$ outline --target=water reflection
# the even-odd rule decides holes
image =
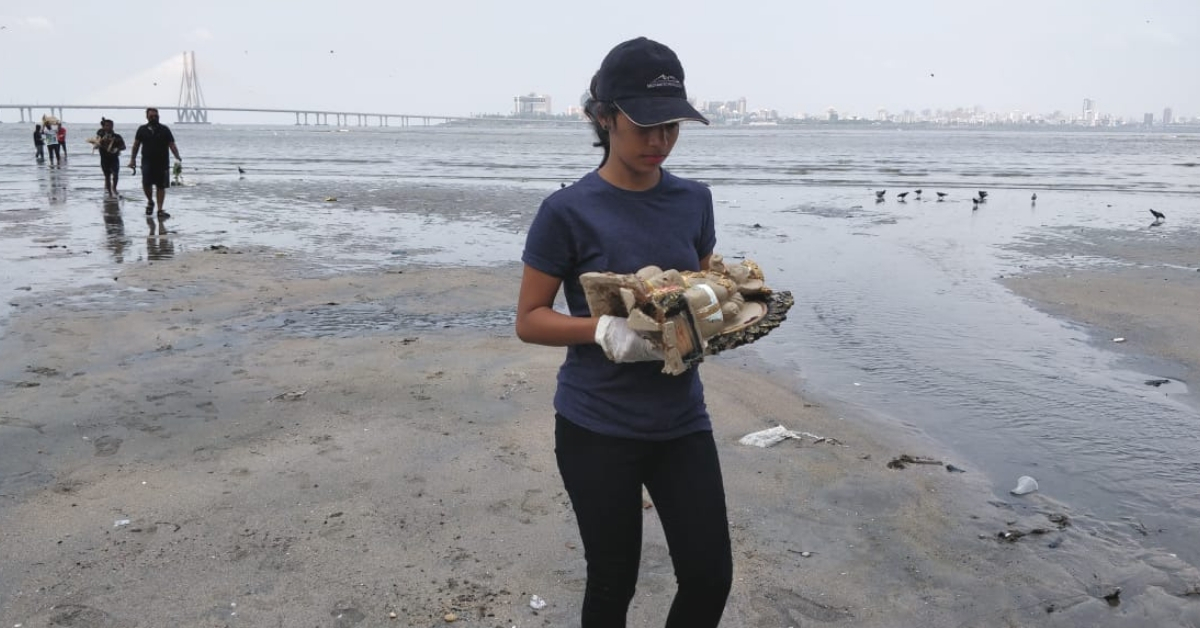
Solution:
[[[50,205],[64,204],[67,200],[67,185],[69,177],[58,168],[47,168],[45,176],[39,178],[39,182],[42,194],[48,198]]]
[[[149,231],[147,238],[147,260],[161,260],[172,259],[175,254],[174,242],[167,228],[164,218],[152,216],[147,216],[146,221]]]
[[[126,235],[120,204],[117,199],[107,199],[103,207],[103,217],[106,235],[106,246],[111,252],[115,263],[123,263],[125,250],[131,241]]]

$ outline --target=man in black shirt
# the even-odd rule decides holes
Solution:
[[[157,203],[159,218],[168,218],[169,214],[164,211],[163,206],[170,176],[170,163],[168,150],[178,162],[182,160],[175,144],[173,135],[168,127],[159,123],[159,111],[155,108],[148,108],[146,112],[147,124],[141,126],[137,129],[131,153],[130,168],[136,172],[136,159],[140,148],[144,146],[142,165],[142,175],[143,189],[147,199],[146,214],[151,216]]]

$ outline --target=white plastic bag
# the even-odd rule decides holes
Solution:
[[[739,441],[740,444],[761,447],[770,447],[789,438],[801,438],[801,435],[780,425],[775,427],[748,434],[742,437]]]

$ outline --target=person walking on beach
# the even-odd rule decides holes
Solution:
[[[114,132],[114,124],[112,120],[101,118],[101,128],[97,131],[95,144],[100,154],[100,164],[105,180],[105,196],[115,198],[119,196],[117,190],[120,167],[119,156],[121,151],[125,150],[126,146],[122,136]]]
[[[49,157],[50,164],[52,167],[59,164],[59,160],[60,150],[56,131],[52,128],[50,124],[45,124],[42,129],[43,133],[43,138]]]
[[[623,627],[637,580],[642,538],[642,486],[649,490],[668,542],[678,587],[665,624],[669,628],[712,628],[719,624],[732,582],[732,557],[722,475],[701,381],[696,367],[676,376],[662,373],[663,357],[650,342],[629,329],[626,318],[591,316],[579,277],[590,270],[628,274],[648,265],[677,270],[707,270],[716,243],[712,194],[702,183],[676,177],[661,167],[678,139],[681,121],[708,121],[687,102],[682,63],[669,47],[644,37],[619,44],[608,53],[592,81],[585,110],[605,154],[599,167],[572,185],[556,191],[544,200],[528,232],[522,259],[524,267],[517,305],[516,333],[523,342],[568,348],[558,374],[555,398],[555,452],[560,473],[575,512],[585,553],[588,574],[581,615],[582,628]],[[562,288],[570,314],[554,311],[554,300]]]
[[[39,164],[43,163],[45,159],[44,150],[44,141],[42,129],[42,125],[36,125],[33,134],[33,139],[35,147],[35,158],[37,163]]]
[[[158,217],[167,218],[171,217],[163,208],[167,189],[170,184],[170,164],[169,153],[173,155],[178,162],[182,161],[172,133],[168,127],[159,123],[159,114],[156,108],[146,108],[147,124],[141,125],[137,130],[131,152],[129,167],[136,172],[136,160],[140,149],[145,146],[142,162],[142,179],[143,189],[147,200],[146,215],[153,215],[157,203]]]
[[[61,122],[59,122],[56,129],[56,136],[61,152],[61,161],[67,161],[66,128]]]

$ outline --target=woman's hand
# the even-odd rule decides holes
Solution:
[[[602,315],[599,319],[595,333],[595,341],[604,351],[606,356],[615,363],[622,363],[652,361],[660,361],[664,359],[663,353],[648,339],[643,337],[628,327],[628,322],[627,318]]]

